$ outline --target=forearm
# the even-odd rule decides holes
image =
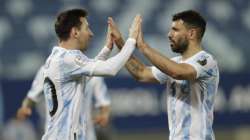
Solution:
[[[117,73],[125,64],[133,52],[135,48],[135,40],[133,39],[128,39],[125,44],[124,48],[115,56],[110,58],[105,61],[97,61],[94,66],[92,71],[92,75],[98,76],[99,75],[109,75],[113,76],[117,74]]]
[[[179,75],[182,75],[183,67],[177,63],[168,58],[164,56],[154,49],[150,47],[146,44],[142,44],[144,45],[143,47],[139,47],[140,51],[147,57],[150,62],[164,73],[176,79],[181,79],[184,78]]]
[[[106,60],[110,54],[111,53],[111,49],[110,49],[106,46],[103,47],[103,48],[98,54],[95,58],[97,60]]]
[[[117,45],[118,49],[120,49],[121,50],[125,43],[122,37],[119,38],[115,40],[115,44]]]
[[[125,66],[126,66],[127,69],[130,73],[135,79],[140,80],[142,76],[141,75],[141,74],[146,67],[146,66],[135,57],[132,55],[127,62]],[[120,49],[122,48],[124,44],[124,41],[121,37],[119,40],[118,38],[115,42],[118,48]]]
[[[135,79],[141,81],[139,80],[143,79],[143,76],[142,75],[144,71],[146,68],[146,66],[135,57],[133,55],[127,62],[125,66],[126,66],[126,67],[129,72]]]

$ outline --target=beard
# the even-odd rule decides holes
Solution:
[[[176,42],[172,40],[171,43],[172,41],[171,45],[171,48],[173,52],[177,53],[181,53],[181,54],[185,52],[187,50],[189,43],[187,39],[185,38],[180,38],[180,39],[176,41]]]

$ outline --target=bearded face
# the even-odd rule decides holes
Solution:
[[[187,50],[189,43],[189,42],[186,36],[181,36],[181,37],[174,39],[176,40],[170,39],[171,44],[170,42],[170,44],[172,51],[176,53],[181,53],[181,54]]]
[[[186,51],[189,45],[189,41],[187,36],[188,32],[187,28],[184,25],[182,20],[177,20],[179,21],[174,21],[172,24],[171,28],[168,34],[168,37],[170,42],[170,46],[173,52],[180,53],[182,54],[183,53]]]

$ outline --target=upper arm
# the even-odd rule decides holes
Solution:
[[[186,63],[181,63],[177,64],[178,69],[176,69],[176,71],[172,73],[174,74],[170,75],[175,79],[182,80],[192,80],[196,79],[197,75],[197,71],[194,66]]]
[[[107,64],[107,61],[92,59],[90,59],[84,55],[79,53],[77,54],[76,54],[65,56],[63,64],[61,67],[63,69],[64,75],[64,76],[69,77],[78,77],[83,75],[88,76],[107,76],[112,74],[113,67]]]
[[[193,60],[188,61],[184,64],[182,65],[186,65],[186,67],[189,73],[186,74],[192,78],[192,79],[196,79],[205,77],[209,77],[215,75],[217,75],[218,71],[217,67],[217,63],[215,59],[211,56],[211,55],[206,54],[202,55]]]
[[[92,72],[91,74],[94,64],[94,60],[90,59],[83,55],[78,54],[74,55],[75,54],[71,55],[65,56],[64,60],[60,67],[63,71],[65,77],[78,77],[83,75],[90,76],[91,76]]]
[[[43,92],[43,84],[44,80],[43,75],[43,65],[38,71],[32,83],[32,85],[30,89],[27,94],[27,97],[31,98],[33,101],[38,102]]]

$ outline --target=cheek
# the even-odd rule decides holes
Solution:
[[[87,32],[85,31],[83,31],[82,34],[82,39],[85,40],[86,40],[87,36]]]
[[[179,40],[181,40],[185,38],[185,34],[181,33],[177,33],[176,35],[176,39]]]

